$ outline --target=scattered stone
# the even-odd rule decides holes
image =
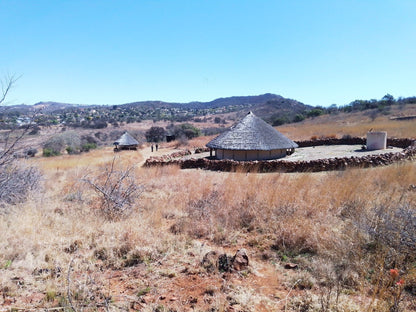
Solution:
[[[273,258],[274,255],[275,254],[269,251],[264,251],[261,255],[261,259],[264,260],[268,260]]]
[[[147,294],[141,297],[140,298],[141,303],[147,303],[151,302],[151,296]]]
[[[218,253],[215,251],[211,251],[204,255],[201,265],[209,272],[211,273],[217,270],[217,265]]]
[[[237,304],[235,305],[230,306],[227,308],[227,312],[245,312],[248,310],[243,309],[243,307],[241,305]]]
[[[376,155],[371,155],[360,157],[344,157],[312,160],[308,161],[286,161],[281,159],[268,161],[245,161],[223,160],[211,160],[206,158],[190,159],[177,158],[170,155],[166,155],[159,157],[152,157],[146,160],[144,167],[156,166],[160,166],[172,164],[178,165],[181,169],[193,169],[197,168],[216,171],[234,171],[238,169],[249,172],[253,171],[266,172],[313,172],[337,170],[343,170],[351,167],[366,168],[370,167],[388,165],[394,162],[412,159],[416,156],[416,147],[411,145],[414,140],[408,139],[387,139],[389,145],[399,148],[404,148],[403,152],[393,152]],[[365,143],[363,138],[351,138],[347,139],[329,139],[310,141],[296,142],[300,147],[304,147],[322,145],[361,145]],[[189,151],[187,151],[180,152],[185,154]]]
[[[208,152],[211,150],[207,147],[199,147],[195,149],[194,153],[197,154],[207,152]]]
[[[248,267],[249,263],[247,252],[245,249],[239,249],[233,257],[226,254],[219,254],[215,251],[211,251],[206,254],[203,258],[201,264],[208,272],[212,273],[216,271],[223,272],[227,273],[233,270],[240,271],[245,269]]]
[[[82,246],[82,242],[78,240],[76,240],[68,247],[64,248],[64,252],[69,253],[71,254],[75,252]]]
[[[289,269],[294,270],[298,269],[298,265],[294,263],[286,263],[284,267],[285,269]]]
[[[241,249],[237,251],[232,260],[232,265],[235,270],[239,271],[243,270],[247,268],[249,264],[249,261],[247,253],[245,249]]]
[[[218,257],[218,270],[221,272],[229,272],[231,269],[231,264],[233,260],[233,258],[224,254],[223,254]]]
[[[130,308],[136,311],[140,311],[142,309],[142,305],[138,302],[137,301],[133,301],[130,305]]]

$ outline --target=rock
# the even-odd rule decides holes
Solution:
[[[217,265],[218,253],[215,251],[211,251],[204,255],[201,265],[209,272],[211,273],[217,270]]]
[[[247,253],[245,249],[241,249],[237,251],[232,260],[232,265],[235,270],[239,271],[243,270],[247,268],[249,264],[249,261]]]
[[[225,255],[227,254],[223,254],[218,257],[218,270],[221,272],[229,272],[231,269],[231,265],[233,258],[229,256]]]
[[[227,308],[227,312],[244,312],[247,310],[244,310],[242,306],[238,304],[230,306]]]
[[[298,269],[298,265],[293,263],[286,263],[284,267],[286,269],[291,269],[293,270]]]

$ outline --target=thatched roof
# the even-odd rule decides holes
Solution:
[[[251,112],[249,112],[246,117],[232,127],[227,131],[221,134],[209,142],[206,146],[214,149],[237,150],[264,150],[289,149],[299,147],[296,143],[286,137],[260,118],[256,116]]]
[[[126,131],[119,139],[114,142],[114,145],[125,146],[137,145],[140,143]]]

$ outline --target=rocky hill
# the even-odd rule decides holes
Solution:
[[[292,121],[296,114],[304,113],[314,108],[292,99],[287,99],[279,95],[267,93],[262,95],[252,96],[239,96],[220,98],[207,102],[172,103],[159,101],[145,101],[116,105],[91,105],[71,104],[55,102],[40,102],[33,105],[23,105],[9,106],[0,111],[0,116],[8,123],[18,122],[25,117],[36,115],[35,122],[41,125],[58,124],[64,124],[72,126],[93,127],[103,126],[104,123],[137,122],[144,120],[162,120],[176,122],[181,122],[197,120],[209,116],[221,114],[232,114],[231,118],[239,118],[251,110],[260,117],[271,123],[277,118],[283,118],[287,121]]]

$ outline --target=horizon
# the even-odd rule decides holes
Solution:
[[[187,102],[170,102],[158,100],[142,100],[125,103],[111,104],[96,104],[98,103],[93,104],[73,103],[62,102],[50,100],[46,101],[39,101],[35,103],[31,104],[22,103],[18,104],[5,104],[2,106],[15,106],[24,105],[31,106],[50,103],[54,104],[58,104],[80,106],[118,106],[137,103],[155,102],[159,102],[169,104],[178,104],[183,105],[195,103],[199,103],[206,104],[220,99],[224,99],[236,97],[254,97],[261,96],[269,94],[271,95],[280,96],[287,100],[294,100],[300,103],[305,105],[309,105],[313,107],[319,107],[317,106],[325,107],[329,107],[330,105],[326,106],[316,105],[312,105],[296,100],[298,99],[288,98],[284,97],[278,94],[268,92],[263,94],[251,95],[235,95],[227,97],[220,97],[206,101],[200,101],[196,100]],[[368,101],[373,100],[381,100],[382,97],[378,98],[364,99],[355,99],[358,100]],[[353,102],[342,104],[337,104],[337,107],[347,106]],[[407,97],[394,97],[396,101],[400,98],[409,98]],[[414,97],[413,95],[408,97]]]
[[[416,81],[414,56],[416,52],[416,19],[412,16],[416,9],[416,2],[408,0],[356,1],[347,0],[333,1],[320,0],[312,2],[305,0],[283,3],[267,1],[260,7],[257,2],[246,0],[236,2],[212,1],[119,1],[75,0],[68,2],[41,0],[37,2],[4,0],[0,2],[0,29],[7,30],[1,35],[5,46],[0,51],[0,79],[10,75],[21,76],[9,94],[7,101],[10,105],[28,104],[50,101],[86,105],[118,105],[140,101],[159,101],[173,103],[207,102],[220,98],[270,93],[275,94],[313,106],[347,105],[357,99],[379,99],[389,93],[396,98],[414,96]]]

